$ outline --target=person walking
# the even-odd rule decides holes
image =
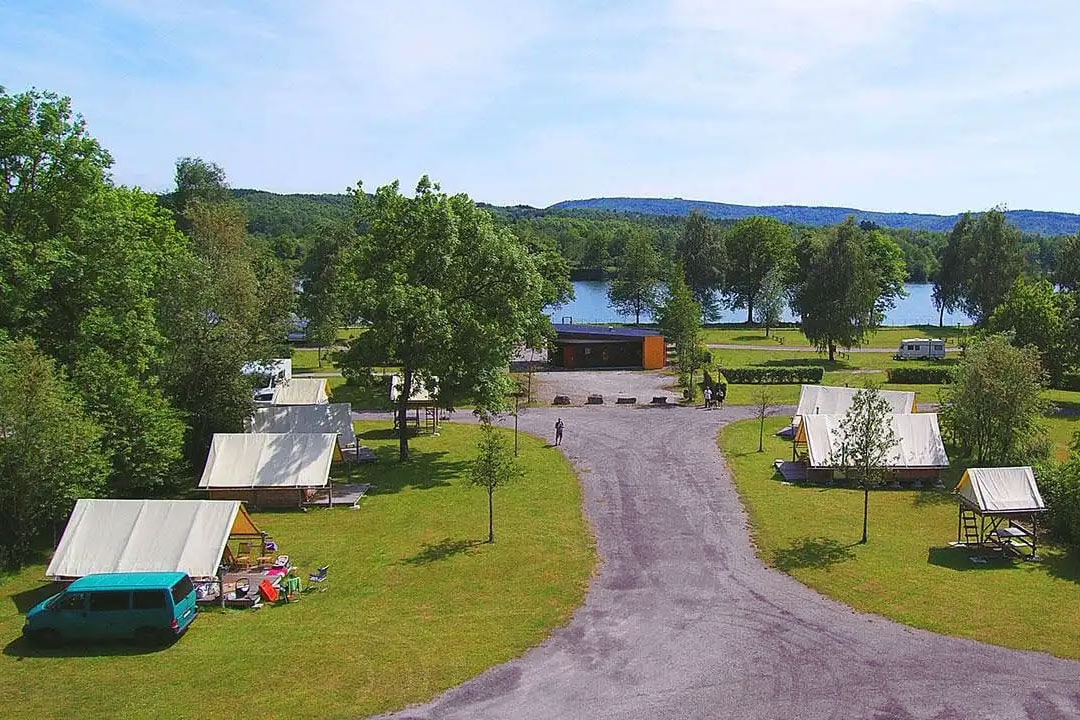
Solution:
[[[560,446],[562,441],[563,435],[564,425],[563,420],[559,417],[556,422],[554,426],[555,430],[555,446]]]
[[[706,386],[703,392],[705,407],[705,409],[709,409],[711,405],[712,397],[712,392],[710,388]]]
[[[726,385],[720,384],[722,385],[718,385],[715,395],[718,406],[722,406],[724,401],[726,398]]]

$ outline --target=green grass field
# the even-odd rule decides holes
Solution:
[[[789,327],[773,329],[767,337],[763,328],[751,327],[729,327],[707,327],[704,332],[706,344],[739,344],[776,346],[779,350],[786,346],[807,346],[811,344],[799,328]],[[935,325],[888,327],[880,328],[869,337],[865,346],[872,348],[886,348],[895,350],[903,339],[917,337],[942,338],[946,340],[947,351],[958,348],[959,341],[971,328],[948,326],[940,328]]]
[[[86,646],[47,652],[31,649],[19,638],[23,610],[41,587],[44,564],[34,564],[0,584],[0,673],[5,687],[0,699],[0,717],[197,717],[362,717],[422,701],[534,646],[567,621],[582,600],[596,560],[593,540],[582,514],[580,486],[566,459],[536,438],[523,435],[521,446],[526,478],[495,493],[496,543],[486,545],[487,493],[464,485],[462,474],[474,453],[477,428],[447,423],[440,437],[418,437],[411,442],[416,457],[404,467],[394,460],[396,442],[386,427],[366,422],[358,426],[363,442],[376,448],[382,460],[353,474],[377,485],[359,508],[254,514],[256,521],[304,571],[330,563],[328,591],[309,593],[296,603],[258,610],[210,610],[201,614],[187,635],[172,647],[152,653],[125,646]]]
[[[765,452],[758,453],[758,421],[733,423],[722,432],[720,441],[751,519],[752,533],[762,560],[821,592],[862,611],[879,614],[916,627],[1011,647],[1046,651],[1060,656],[1080,659],[1080,558],[1052,546],[1040,547],[1041,562],[994,560],[983,566],[969,562],[970,552],[947,546],[956,539],[957,503],[948,491],[877,490],[870,497],[869,544],[860,545],[863,497],[861,490],[785,485],[773,474],[772,459],[790,457],[790,443],[773,435],[789,419],[773,418],[766,420]],[[960,473],[956,467],[946,481],[947,487]]]

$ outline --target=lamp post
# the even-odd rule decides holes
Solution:
[[[514,454],[516,458],[519,454],[518,431],[519,403],[520,396],[519,392],[515,392],[515,408],[514,417],[515,421],[514,428]]]

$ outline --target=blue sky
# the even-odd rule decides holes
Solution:
[[[426,172],[445,187],[491,203],[545,206],[563,199],[619,195],[679,197],[751,204],[824,204],[883,210],[953,212],[1005,203],[1011,208],[1080,211],[1072,179],[1080,148],[1080,42],[1080,3],[977,0],[671,0],[667,2],[440,2],[378,3],[361,0],[161,3],[120,0],[69,2],[0,0],[0,83],[13,93],[33,86],[69,95],[95,135],[115,155],[114,179],[155,191],[169,188],[176,158],[196,154],[223,166],[233,186],[288,192],[340,192],[361,178],[369,189],[398,177],[408,189]]]

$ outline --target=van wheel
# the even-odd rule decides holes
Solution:
[[[137,644],[146,647],[156,647],[165,645],[168,640],[168,635],[163,631],[155,628],[147,627],[143,627],[136,630],[134,637]]]
[[[32,644],[42,647],[59,647],[62,643],[62,639],[59,633],[52,629],[44,629],[34,632],[30,637]]]

